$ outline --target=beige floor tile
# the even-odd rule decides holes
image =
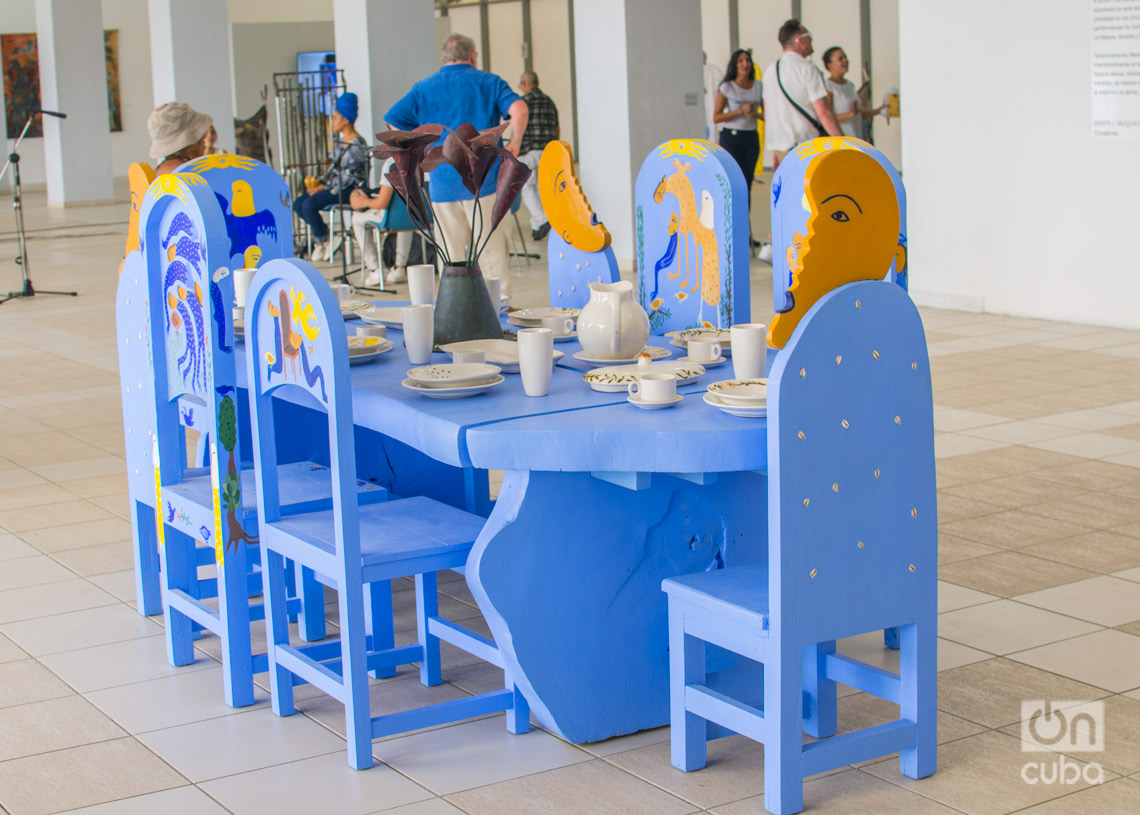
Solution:
[[[115,475],[106,475],[68,480],[59,482],[58,487],[85,498],[95,498],[127,492],[128,485],[125,471]]]
[[[1075,435],[1037,441],[1027,442],[1028,446],[1063,453],[1091,458],[1105,458],[1140,451],[1140,441],[1101,433],[1086,433]]]
[[[143,794],[184,785],[185,780],[132,738],[123,738],[12,760],[0,764],[0,798],[11,815],[41,815]]]
[[[28,486],[0,489],[0,513],[46,505],[56,505],[66,502],[75,500],[75,495],[67,490],[52,484],[41,483]]]
[[[970,540],[949,535],[940,532],[939,537],[938,559],[939,565],[996,553],[1002,550],[997,548]]]
[[[1010,655],[1011,659],[1087,684],[1119,693],[1140,688],[1140,637],[1115,630],[1105,630]]]
[[[1018,510],[1007,510],[978,518],[962,520],[940,525],[940,533],[971,540],[1001,549],[1019,549],[1052,540],[1070,537],[1090,531],[1090,527],[1038,515]]]
[[[896,762],[886,761],[866,767],[863,771],[876,776],[971,815],[1000,815],[1062,796],[1088,786],[1084,781],[1071,786],[1023,783],[1020,773],[1029,755],[1021,751],[1020,740],[998,732],[991,731],[947,744],[940,747],[937,773],[927,778],[914,781],[898,774]]]
[[[1031,442],[1050,440],[1070,435],[1074,432],[1070,429],[1047,424],[1037,421],[1023,420],[972,428],[960,431],[963,435],[972,436],[977,438],[1014,444],[1025,444]]]
[[[34,556],[40,554],[37,550],[10,533],[0,532],[0,561],[5,561],[20,558],[24,558]]]
[[[954,408],[947,408],[943,409],[936,409],[934,415],[934,426],[936,430],[950,432],[958,432],[981,427],[1000,424],[1008,421],[1003,417]]]
[[[1140,801],[1140,782],[1126,778],[1113,780],[1025,810],[1022,815],[1111,815],[1133,815],[1137,809],[1137,801]]]
[[[74,579],[75,574],[52,559],[43,555],[36,555],[4,561],[4,566],[0,573],[0,592],[15,589]]]
[[[1079,431],[1101,431],[1110,432],[1109,428],[1116,428],[1134,423],[1135,417],[1130,414],[1117,411],[1111,408],[1095,408],[1045,416],[1038,419],[1041,423],[1070,428]]]
[[[73,695],[66,697],[0,709],[0,762],[66,748],[124,737],[128,734],[81,697]]]
[[[165,637],[144,637],[47,655],[39,658],[43,664],[77,690],[82,693],[131,684],[157,678],[211,668],[218,663],[201,656],[194,663],[176,668],[167,662]]]
[[[938,493],[938,519],[940,525],[973,518],[981,517],[1002,511],[1004,508],[1000,505],[983,501],[954,496],[943,490]]]
[[[1105,626],[1120,625],[1140,618],[1140,584],[1104,575],[1036,592],[1020,595],[1014,598],[1020,602]],[[1136,684],[1140,686],[1140,676]]]
[[[107,518],[103,520],[90,521],[28,531],[18,534],[20,538],[46,554],[51,554],[67,550],[133,540],[130,522],[121,518]]]
[[[1037,470],[1060,467],[1083,462],[1081,457],[1021,446],[974,453],[963,464],[975,464],[991,470],[996,470],[1008,474],[1033,472]]]
[[[13,707],[73,695],[74,691],[38,662],[32,659],[19,659],[0,663],[0,708]]]
[[[463,811],[444,800],[439,798],[429,799],[429,800],[403,806],[381,810],[386,815],[459,815]],[[378,812],[371,815],[379,815]]]
[[[0,467],[0,488],[5,490],[45,484],[46,480],[30,470],[29,470],[0,458],[0,462],[6,462],[6,467]]]
[[[115,598],[83,579],[77,578],[58,582],[0,592],[0,624],[114,604],[118,602]]]
[[[1004,508],[1016,509],[1054,500],[1078,499],[1085,491],[1066,485],[1028,475],[1006,476],[940,490],[940,504],[949,496],[974,502],[983,502],[983,505],[996,504]],[[961,520],[961,517],[948,520]]]
[[[1068,752],[1058,745],[1058,751],[1085,761],[1094,761],[1110,772],[1128,775],[1140,771],[1140,738],[1136,737],[1140,729],[1140,700],[1118,694],[1104,700],[1104,729],[1096,738],[1103,751]],[[1021,723],[1002,728],[1002,732],[1021,739]],[[1062,739],[1062,746],[1067,741]]]
[[[1140,468],[1140,451],[1135,451],[1117,455],[1110,455],[1101,459],[1106,462],[1123,466],[1127,466],[1133,468]]]
[[[68,811],[69,815],[157,815],[224,815],[227,811],[197,787],[188,785],[167,790]]]
[[[4,634],[0,633],[0,663],[4,663],[19,660],[26,660],[30,654],[26,652]]]
[[[972,462],[969,456],[938,459],[936,463],[937,483],[940,489],[976,482],[998,477],[1004,474],[1002,471],[983,467]]]
[[[118,572],[129,569],[133,569],[134,557],[133,545],[129,542],[121,542],[61,551],[54,554],[54,559],[82,577]]]
[[[1101,530],[1028,547],[1020,551],[1025,554],[1067,564],[1092,571],[1108,574],[1126,569],[1140,567],[1140,538],[1115,533],[1111,531]]]
[[[56,526],[64,519],[71,523],[102,520],[112,517],[111,513],[87,500],[71,500],[47,505],[33,506],[0,512],[0,526],[11,532],[16,533]]]
[[[935,452],[936,458],[941,459],[967,455],[989,450],[999,449],[1009,445],[1007,443],[968,436],[956,433],[943,433],[935,436]]]
[[[1021,721],[1021,702],[1026,699],[1074,699],[1089,700],[1106,697],[1109,693],[1099,688],[1004,658],[995,658],[942,672],[939,676],[939,709],[951,714],[990,728],[1002,727]]]
[[[999,600],[939,615],[939,634],[943,638],[996,655],[1003,655],[1098,630],[1097,625],[1007,600]]]
[[[943,581],[939,581],[938,592],[938,611],[941,613],[989,602],[999,598],[994,595],[978,591]]]
[[[1035,477],[1057,481],[1081,489],[1103,491],[1140,482],[1140,471],[1133,467],[1101,461],[1083,461],[1074,465],[1041,470],[1034,473]]]
[[[1093,572],[1025,555],[1018,552],[1009,551],[949,564],[939,568],[940,580],[1002,597],[1009,597],[1030,590],[1043,589],[1094,576]]]
[[[66,463],[34,466],[28,468],[38,475],[50,481],[60,482],[83,478],[107,475],[121,475],[125,470],[125,463],[122,456],[107,455],[105,451],[93,448],[93,455],[82,460],[70,461]]]
[[[1,625],[0,631],[27,652],[36,657],[143,637],[162,636],[163,627],[154,620],[140,615],[120,602],[107,606],[45,616]]]
[[[629,815],[648,812],[677,814],[699,812],[700,808],[627,774],[601,760],[594,761],[536,774],[447,796],[448,800],[472,815],[583,815],[601,812]]]

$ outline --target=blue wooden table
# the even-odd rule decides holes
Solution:
[[[382,478],[396,494],[438,494],[440,468],[485,474],[486,469],[507,470],[497,501],[467,565],[467,581],[515,678],[542,724],[573,742],[587,742],[669,723],[666,599],[659,586],[665,577],[765,559],[767,529],[766,420],[728,416],[701,401],[708,383],[732,377],[730,364],[712,370],[678,391],[686,396],[675,408],[646,412],[626,403],[626,394],[593,392],[580,377],[588,367],[571,356],[582,348],[574,341],[556,345],[566,356],[555,369],[547,397],[525,397],[517,373],[483,395],[457,400],[429,399],[400,386],[409,365],[398,330],[390,332],[396,347],[376,360],[353,368],[354,418],[359,430],[373,433],[359,464],[381,463]],[[432,362],[447,362],[447,355],[435,354]]]

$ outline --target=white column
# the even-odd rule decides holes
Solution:
[[[436,71],[440,64],[433,7],[430,2],[409,2],[405,0],[334,0],[334,26],[337,66],[344,70],[347,89],[359,96],[359,111],[355,129],[371,144],[376,133],[387,129],[383,121],[384,113],[409,90],[413,84]]]
[[[583,189],[600,220],[605,223],[613,238],[612,246],[619,261],[629,261],[634,257],[633,190],[638,170],[651,149],[673,138],[703,138],[705,131],[702,95],[702,49],[700,4],[685,0],[574,0],[579,162]]]
[[[43,116],[43,142],[49,206],[60,207],[69,205],[108,202],[114,198],[104,58],[102,4],[78,0],[35,0],[42,105],[45,109],[67,113],[68,119]]]
[[[152,68],[155,106],[176,100],[187,103],[197,111],[209,114],[213,117],[219,143],[224,149],[233,150],[235,146],[233,118],[234,112],[231,49],[226,0],[148,0]]]

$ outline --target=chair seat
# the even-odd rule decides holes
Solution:
[[[331,482],[328,467],[309,461],[278,465],[280,499],[284,512],[308,512],[320,510],[331,505]],[[163,498],[175,505],[192,519],[211,528],[212,524],[213,489],[209,471],[198,468],[187,472],[192,474],[179,484],[163,487]],[[257,484],[254,469],[242,469],[241,478],[243,521],[257,515]],[[377,484],[358,479],[357,484],[358,501],[368,504],[387,500],[387,489]],[[196,519],[198,507],[206,515]]]
[[[769,612],[769,570],[766,562],[685,575],[664,580],[661,586],[673,602],[677,601],[730,620],[737,621],[767,632]]]
[[[415,558],[464,553],[470,549],[483,527],[485,519],[425,497],[413,497],[359,507],[361,557],[365,567]],[[270,525],[276,531],[330,554],[335,554],[334,511],[330,509],[286,517]]]

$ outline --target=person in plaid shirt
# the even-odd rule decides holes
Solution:
[[[542,207],[537,185],[537,170],[542,151],[550,141],[560,139],[560,129],[557,109],[553,101],[539,89],[539,79],[534,71],[525,71],[520,78],[519,88],[529,109],[529,120],[522,139],[519,156],[520,161],[533,170],[522,191],[523,200],[531,214],[532,236],[534,240],[543,240],[551,228]]]

